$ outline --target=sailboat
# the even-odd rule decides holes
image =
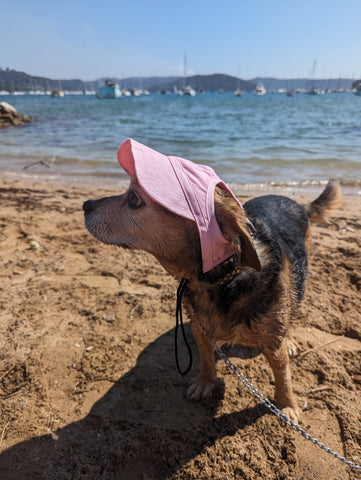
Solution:
[[[192,96],[192,97],[196,95],[196,91],[189,85],[183,88],[183,95],[185,95]]]
[[[54,90],[51,92],[51,96],[54,97],[64,97],[65,94],[64,91],[60,90]]]
[[[62,89],[60,80],[59,79],[58,84],[59,88],[51,91],[51,96],[56,98],[63,97],[64,97],[65,93]]]
[[[258,83],[256,86],[255,93],[256,96],[262,96],[266,94],[267,92],[267,91],[262,83]]]
[[[196,95],[196,91],[195,90],[192,86],[188,85],[186,85],[186,81],[187,75],[186,76],[187,70],[187,59],[186,52],[184,52],[184,72],[183,87],[179,92],[180,95],[184,95],[193,97],[194,96]]]
[[[323,93],[324,93],[321,89],[317,88],[313,85],[316,67],[316,60],[315,58],[311,72],[311,86],[309,90],[306,92],[310,95],[319,95]]]
[[[239,75],[238,73],[237,85],[237,89],[235,90],[234,95],[239,97],[242,96],[242,92],[240,88],[240,80]]]

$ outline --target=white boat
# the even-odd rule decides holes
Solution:
[[[320,89],[315,87],[312,87],[307,93],[310,95],[320,95],[324,92]]]
[[[185,51],[184,53],[184,69],[183,88],[181,88],[178,92],[179,95],[183,95],[190,96],[192,97],[196,95],[196,91],[190,85],[186,85],[187,75],[187,56]]]
[[[133,96],[140,96],[142,93],[143,92],[139,89],[135,88],[130,88],[129,91],[132,97]]]
[[[185,86],[183,89],[183,95],[189,96],[193,96],[192,97],[196,95],[196,91],[190,86]]]
[[[235,89],[234,95],[240,97],[242,96],[242,92],[240,88],[240,80],[241,82],[240,75],[240,66],[239,68],[238,75],[237,86],[236,91]]]
[[[267,91],[263,85],[262,83],[258,83],[255,90],[255,95],[260,96],[266,95]]]
[[[65,94],[64,91],[60,90],[54,90],[51,92],[51,96],[54,97],[64,97]]]
[[[306,92],[310,95],[320,95],[325,93],[323,89],[322,91],[320,88],[315,87],[314,82],[316,67],[316,60],[315,58],[311,72],[311,84],[309,90]]]

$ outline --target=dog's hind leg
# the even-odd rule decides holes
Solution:
[[[263,352],[271,365],[275,379],[275,401],[277,406],[289,417],[296,422],[299,420],[300,414],[300,410],[298,407],[293,393],[292,386],[289,357],[287,349],[287,340],[285,337],[277,347],[273,348],[271,346],[263,348]]]

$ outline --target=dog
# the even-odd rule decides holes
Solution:
[[[214,211],[221,232],[232,247],[233,254],[206,273],[202,268],[202,254],[199,235],[195,222],[174,213],[155,201],[140,184],[136,175],[131,175],[129,188],[123,195],[86,201],[83,206],[86,228],[96,238],[106,244],[114,244],[127,249],[144,251],[152,254],[169,273],[178,280],[187,279],[183,301],[201,357],[201,370],[188,387],[187,396],[191,399],[198,400],[211,395],[216,379],[214,351],[195,318],[201,323],[210,338],[216,341],[217,345],[234,344],[256,347],[266,356],[273,371],[275,382],[275,404],[296,423],[300,418],[300,412],[292,388],[289,355],[287,345],[291,325],[304,294],[307,271],[307,255],[311,242],[310,221],[324,219],[341,201],[341,190],[337,181],[330,181],[320,196],[305,207],[285,196],[265,195],[250,200],[241,208],[233,196],[218,185],[214,190]]]

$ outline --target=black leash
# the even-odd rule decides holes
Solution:
[[[192,366],[192,352],[187,340],[186,334],[184,328],[182,312],[182,300],[183,294],[186,288],[188,280],[183,278],[180,282],[177,291],[176,319],[175,336],[175,354],[176,364],[178,372],[182,375],[186,375],[190,370]],[[188,365],[186,369],[182,371],[179,364],[178,349],[178,332],[179,324],[180,324],[184,341],[188,351],[189,359]]]

